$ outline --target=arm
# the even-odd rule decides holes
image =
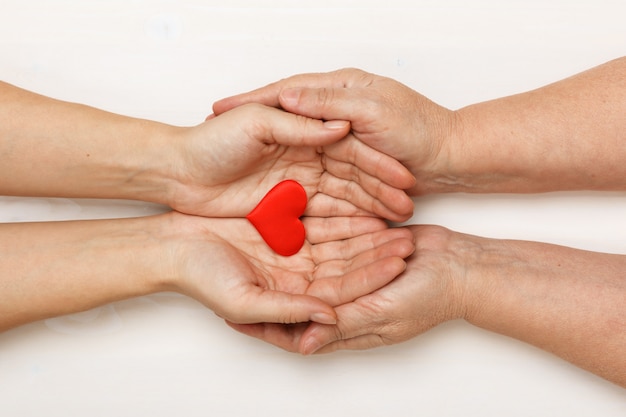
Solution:
[[[322,156],[317,150],[322,145],[336,142],[348,133],[349,123],[342,121],[320,122],[257,105],[246,106],[192,127],[178,127],[117,115],[86,106],[61,101],[38,95],[4,83],[0,83],[0,194],[11,195],[134,199],[164,204],[184,213],[223,217],[244,217],[268,190],[283,179],[295,178],[304,186],[310,199],[309,214],[324,216],[355,214],[373,214],[395,220],[408,219],[412,210],[412,202],[400,188],[412,175],[397,162],[389,160],[392,177],[400,180],[396,183],[384,183],[372,176],[359,175],[359,169],[351,170],[356,180],[341,179],[325,168]],[[377,151],[362,154],[361,160],[370,160],[365,165],[380,161]]]
[[[482,273],[488,277],[487,282],[480,282],[475,270],[470,284],[477,287],[465,290],[475,296],[464,317],[468,322],[482,328],[527,342],[620,385],[626,388],[626,256],[592,252],[535,242],[486,240],[483,249],[488,252],[493,248],[494,252],[479,263]]]
[[[231,325],[240,331],[263,339],[287,349],[308,354],[329,352],[339,349],[362,349],[402,342],[418,335],[448,320],[462,318],[476,326],[532,344],[620,385],[626,387],[626,272],[626,256],[597,253],[534,242],[488,239],[457,233],[436,226],[411,226],[416,242],[416,251],[408,260],[406,272],[378,291],[336,308],[338,319],[337,325],[314,325],[287,332],[280,325]]]
[[[37,223],[0,224],[0,295],[0,331],[36,320],[81,311],[111,302],[161,291],[176,291],[194,298],[224,318],[241,323],[265,321],[287,323],[314,321],[334,324],[336,316],[332,306],[346,302],[386,284],[405,269],[403,259],[411,253],[413,246],[410,234],[386,228],[385,222],[375,219],[307,219],[308,240],[299,254],[282,258],[271,251],[245,219],[209,219],[172,212],[163,215],[131,219]]]
[[[120,116],[86,106],[52,99],[0,82],[0,194],[8,195],[113,198],[125,198],[166,203],[168,190],[175,185],[167,170],[168,166],[161,162],[170,159],[172,150],[169,138],[180,133],[180,129],[149,121]]]
[[[626,58],[620,58],[572,77],[529,92],[473,105],[454,111],[443,108],[405,86],[390,79],[350,69],[324,74],[309,74],[294,76],[249,93],[225,99],[214,104],[214,111],[218,114],[239,105],[254,101],[281,107],[295,113],[324,119],[339,118],[351,121],[353,133],[361,142],[401,161],[419,181],[411,190],[412,195],[439,192],[539,192],[555,190],[625,190],[626,157]],[[329,146],[330,152],[334,159],[347,158]]]
[[[457,128],[450,144],[448,175],[443,178],[443,183],[451,185],[453,190],[477,192],[536,192],[562,190],[626,190],[626,184],[626,66],[626,56],[547,86],[528,92],[466,107],[457,111]]]

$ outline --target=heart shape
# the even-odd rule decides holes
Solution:
[[[284,180],[271,189],[258,204],[246,217],[258,231],[266,243],[277,253],[283,256],[290,256],[295,254],[302,248],[305,238],[305,228],[300,219],[307,205],[307,198],[305,190],[298,182],[291,180]]]

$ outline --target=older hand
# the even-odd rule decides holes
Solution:
[[[287,327],[275,324],[242,325],[229,323],[236,329],[289,350],[307,354],[329,352],[339,349],[362,349],[397,343],[412,338],[447,320],[461,318],[474,325],[536,346],[616,383],[626,388],[626,358],[623,353],[626,340],[625,304],[626,284],[623,271],[626,266],[626,256],[593,252],[537,242],[491,239],[457,233],[437,226],[412,226],[416,244],[415,253],[407,259],[407,270],[383,288],[336,308],[338,320],[335,325],[315,323]]]
[[[177,184],[169,200],[170,206],[181,212],[214,217],[244,217],[273,186],[285,179],[296,179],[305,188],[309,201],[305,215],[326,217],[359,215],[378,216],[396,221],[405,220],[412,215],[413,203],[403,190],[366,173],[357,166],[368,167],[374,165],[384,168],[403,185],[413,180],[411,174],[396,161],[380,159],[378,151],[363,152],[356,156],[358,164],[345,163],[340,166],[328,161],[320,147],[339,141],[349,132],[349,123],[340,121],[323,122],[256,104],[249,104],[209,119],[200,126],[182,131],[183,138],[177,141],[179,153],[184,156],[172,167]],[[336,146],[347,146],[342,139]]]
[[[333,326],[320,326],[313,324],[303,335],[299,348],[304,354],[329,352],[339,349],[363,349],[399,343],[410,339],[446,321],[457,318],[461,318],[464,313],[463,280],[465,265],[461,263],[456,251],[462,248],[454,242],[456,235],[445,229],[432,226],[411,226],[416,240],[416,252],[407,262],[407,269],[404,274],[385,287],[345,305],[337,308],[338,324]]]
[[[213,107],[215,114],[220,114],[241,104],[256,102],[271,106],[280,107],[291,112],[309,117],[327,120],[350,120],[352,127],[351,137],[357,138],[348,145],[344,143],[333,144],[324,147],[324,152],[332,163],[326,165],[352,163],[369,174],[387,181],[387,175],[383,166],[364,166],[358,157],[362,152],[370,152],[374,149],[403,163],[417,179],[417,183],[409,185],[411,194],[415,195],[424,193],[437,186],[433,182],[445,173],[447,137],[452,133],[456,124],[455,113],[436,104],[397,81],[371,74],[355,69],[345,69],[329,73],[296,75],[251,92],[217,101]],[[347,169],[342,178],[350,178]]]
[[[274,324],[262,324],[244,325],[229,323],[235,329],[251,336],[259,338],[287,350],[306,354],[330,352],[339,349],[363,349],[402,342],[422,333],[447,320],[460,317],[464,313],[458,279],[463,276],[464,267],[455,255],[455,234],[443,228],[432,226],[411,226],[409,230],[413,233],[416,241],[416,251],[407,261],[407,269],[403,274],[382,288],[336,308],[338,319],[337,325],[304,325],[287,327]]]

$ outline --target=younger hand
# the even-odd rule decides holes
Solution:
[[[309,201],[305,215],[325,217],[361,215],[378,216],[396,221],[406,220],[412,215],[413,203],[403,190],[364,173],[356,164],[346,163],[340,167],[328,163],[320,150],[322,146],[337,142],[349,132],[349,123],[340,121],[323,122],[256,104],[250,104],[219,115],[194,128],[184,130],[178,144],[180,160],[172,167],[177,184],[169,200],[170,206],[180,212],[213,217],[245,217],[274,185],[285,179],[295,179],[305,188]],[[377,163],[377,152],[364,152],[358,155],[359,162],[366,167]],[[412,178],[410,173],[397,162],[387,171],[394,175]]]
[[[336,316],[332,307],[348,302],[377,289],[389,282],[405,269],[403,258],[414,250],[412,235],[401,229],[388,229],[383,221],[370,218],[304,218],[307,235],[305,245],[296,255],[285,257],[275,254],[263,241],[251,224],[246,219],[211,219],[185,215],[173,212],[170,216],[177,243],[167,251],[173,257],[174,289],[198,300],[230,322],[241,323],[293,323],[313,321],[334,324]]]

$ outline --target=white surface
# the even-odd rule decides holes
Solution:
[[[72,1],[0,0],[0,79],[55,97],[85,103],[113,111],[183,125],[201,122],[216,99],[256,87],[294,73],[331,70],[349,65],[395,78],[450,108],[534,88],[626,53],[626,4],[618,0],[412,1],[322,1],[310,2],[98,0]],[[74,316],[34,323],[0,335],[0,416],[198,416],[243,415],[266,416],[424,415],[431,416],[626,416],[626,391],[527,345],[453,321],[407,343],[388,348],[303,358],[235,333],[210,312],[185,297],[162,294],[115,304]],[[593,250],[626,253],[625,193],[556,193],[534,196],[433,196],[417,200],[414,222],[435,223],[473,234],[548,241]],[[0,221],[12,221],[134,216],[157,212],[163,208],[135,202],[51,199],[0,198]]]

